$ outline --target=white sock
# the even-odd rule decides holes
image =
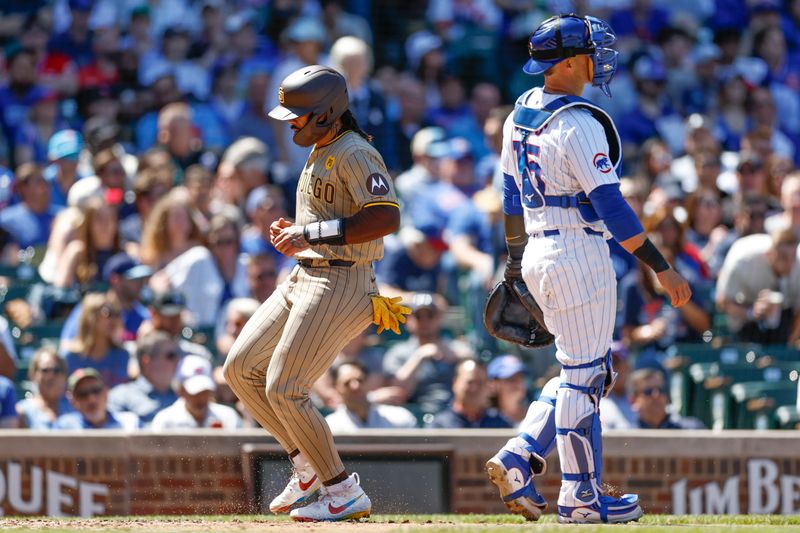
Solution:
[[[294,467],[299,470],[310,466],[310,464],[303,454],[301,452],[295,456],[290,458],[291,461]]]

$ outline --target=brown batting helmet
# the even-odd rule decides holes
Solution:
[[[288,75],[281,83],[279,90],[279,104],[269,112],[269,116],[277,120],[286,121],[311,113],[308,123],[301,129],[295,132],[293,139],[295,143],[301,146],[310,146],[323,136],[339,117],[348,109],[349,101],[346,82],[343,76],[332,68],[318,65],[303,67]]]

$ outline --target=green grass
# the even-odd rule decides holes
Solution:
[[[339,531],[384,532],[472,532],[493,533],[517,531],[548,532],[564,532],[575,528],[580,533],[602,532],[673,533],[732,531],[739,533],[762,533],[766,531],[800,531],[800,516],[772,516],[751,515],[729,516],[688,516],[646,515],[637,523],[622,525],[558,525],[553,514],[547,514],[539,522],[529,523],[514,515],[376,515],[369,522],[325,524],[295,524],[286,517],[252,516],[111,517],[87,519],[73,518],[42,518],[10,517],[0,518],[0,529],[17,533],[25,532],[72,533],[98,532],[117,533],[125,532],[182,533],[290,531],[315,532]]]

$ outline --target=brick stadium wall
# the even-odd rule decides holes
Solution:
[[[216,514],[255,512],[244,478],[242,444],[271,444],[275,441],[261,432],[224,433],[213,430],[189,434],[124,434],[101,431],[81,434],[4,431],[0,443],[0,508],[5,515],[29,514],[72,515]],[[800,441],[797,432],[685,432],[649,431],[645,432],[608,434],[605,438],[604,480],[626,491],[638,493],[648,512],[655,513],[761,512],[800,513]],[[393,445],[400,451],[412,444],[452,447],[452,511],[460,513],[494,513],[506,511],[484,474],[483,463],[511,434],[501,431],[420,431],[396,433],[373,431],[358,435],[336,437],[343,446]],[[559,484],[558,462],[554,455],[538,485],[550,502],[555,502]]]

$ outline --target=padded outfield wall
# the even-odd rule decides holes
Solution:
[[[28,431],[0,431],[0,508],[5,516],[25,514],[60,516],[253,513],[261,512],[278,485],[288,478],[288,466],[274,440],[257,430],[230,433],[210,430],[192,433],[122,433],[107,431],[76,433],[44,433]],[[661,431],[609,432],[605,438],[604,480],[626,491],[639,493],[647,513],[691,514],[800,513],[800,433],[796,431]],[[495,430],[437,431],[418,430],[397,432],[366,431],[361,434],[335,437],[348,464],[361,474],[362,483],[373,498],[375,512],[423,512],[498,513],[506,511],[483,472],[484,461],[513,433]],[[549,501],[555,502],[559,483],[558,463],[554,454],[538,486]]]

